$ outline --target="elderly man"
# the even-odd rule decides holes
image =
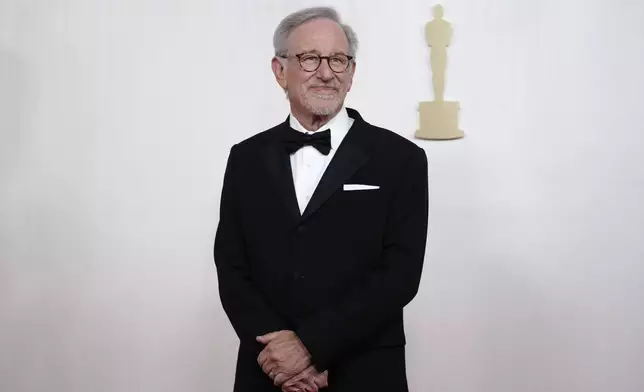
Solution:
[[[231,147],[224,178],[214,252],[222,305],[240,341],[234,392],[317,391],[323,388],[335,392],[377,391],[398,392],[407,391],[403,308],[415,297],[420,283],[426,243],[428,216],[428,172],[425,151],[392,131],[369,124],[356,110],[343,106],[356,70],[357,35],[329,8],[309,8],[287,16],[278,26],[274,36],[275,56],[272,60],[273,74],[290,101],[290,114],[284,122]]]

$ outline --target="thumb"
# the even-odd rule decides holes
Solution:
[[[259,342],[263,344],[267,344],[271,341],[277,337],[279,332],[272,332],[262,336],[259,336],[255,339]]]

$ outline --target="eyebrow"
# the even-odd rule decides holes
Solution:
[[[315,49],[311,49],[309,50],[303,50],[299,53],[302,54],[315,54],[322,55],[322,54],[319,50]],[[341,51],[336,51],[338,52],[332,52],[328,55],[330,56],[337,55],[341,54],[342,55],[348,56],[348,54]]]

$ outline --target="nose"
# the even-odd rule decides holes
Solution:
[[[332,71],[328,62],[330,60],[326,59],[321,59],[321,62],[319,67],[317,71],[317,74],[320,79],[327,81],[331,80],[334,76],[334,72]]]

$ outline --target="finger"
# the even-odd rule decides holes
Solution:
[[[285,383],[282,387],[283,391],[290,392],[303,392],[306,390],[306,386],[302,382],[298,382],[296,383]]]
[[[296,376],[291,378],[283,382],[282,386],[283,388],[298,389],[303,389],[305,385],[304,381],[306,381],[300,376],[302,375],[298,375]]]
[[[276,364],[274,362],[270,361],[266,361],[262,366],[262,371],[263,369],[264,373],[269,374],[276,368]]]
[[[320,387],[322,386],[317,383],[316,375],[314,374],[308,378],[307,387],[309,387],[311,391],[312,392],[318,392]]]
[[[308,375],[304,375],[304,373],[300,373],[299,375],[287,381],[282,386],[291,389],[298,389],[304,392],[318,392],[318,388],[312,376]]]
[[[257,358],[257,362],[259,365],[260,366],[264,366],[264,365],[270,356],[266,350],[262,350],[262,351]]]
[[[328,382],[326,378],[325,378],[318,382],[317,381],[317,386],[320,388],[324,388],[328,387]]]
[[[274,379],[274,383],[276,386],[280,386],[286,382],[287,380],[288,382],[289,377],[283,373],[277,373]]]
[[[263,344],[267,344],[278,336],[279,332],[272,332],[265,335],[256,337],[257,341]]]
[[[316,385],[320,388],[324,388],[328,387],[328,371],[326,371],[320,374],[319,374],[315,377],[315,381]]]

